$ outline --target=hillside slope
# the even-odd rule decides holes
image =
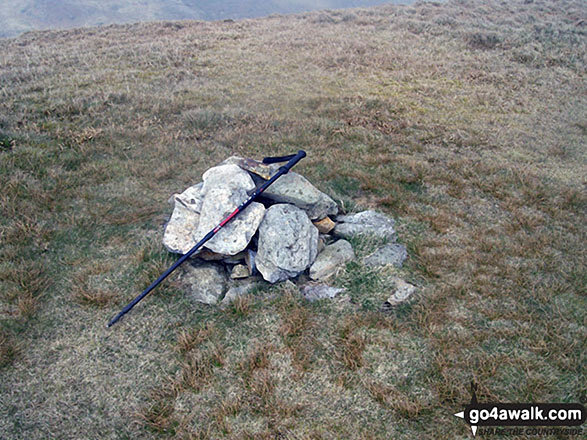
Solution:
[[[470,401],[470,381],[477,382],[480,401],[525,402],[576,402],[584,391],[586,351],[586,197],[587,43],[584,1],[455,1],[444,4],[378,7],[350,12],[318,12],[226,23],[191,22],[124,25],[80,30],[28,33],[0,44],[0,439],[91,438],[197,438],[450,439],[470,437],[470,427],[452,415]],[[410,254],[403,269],[372,270],[359,262],[378,243],[355,241],[358,257],[330,282],[347,289],[348,300],[307,304],[286,285],[263,290],[226,309],[191,304],[171,279],[114,328],[106,329],[106,322],[175,260],[161,245],[162,229],[171,212],[167,198],[199,180],[206,169],[233,154],[255,157],[288,153],[303,148],[309,153],[297,169],[335,198],[345,212],[376,208],[398,219],[398,234]],[[419,286],[415,301],[390,310],[381,310],[397,275]]]
[[[247,0],[196,0],[127,0],[123,1],[105,0],[101,1],[89,0],[12,0],[0,3],[0,38],[15,36],[25,31],[48,29],[66,29],[70,28],[163,20],[187,20],[191,19],[204,20],[236,19],[266,16],[272,14],[285,14],[312,10],[363,7],[388,3],[384,0],[322,0],[318,1],[296,0],[277,0],[262,2]],[[414,0],[401,0],[389,3],[409,4]]]

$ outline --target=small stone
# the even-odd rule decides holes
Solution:
[[[339,240],[338,241],[325,247],[324,251],[320,253],[310,268],[310,278],[314,280],[324,280],[335,274],[339,267],[348,261],[354,259],[355,255],[351,245],[347,240]]]
[[[329,215],[336,215],[338,211],[336,203],[327,195],[316,188],[306,179],[302,176],[294,172],[290,172],[282,176],[263,192],[263,196],[278,203],[290,203],[305,211],[312,220],[324,218]]]
[[[317,285],[312,285],[306,286],[302,289],[302,293],[304,297],[308,300],[312,302],[318,300],[328,298],[332,299],[337,295],[346,290],[343,288],[338,288],[329,286],[325,284],[319,284]]]
[[[364,259],[363,264],[370,266],[382,266],[390,264],[401,269],[403,263],[407,258],[407,251],[405,245],[395,243],[393,244],[386,245],[378,249],[372,254]]]
[[[336,236],[347,238],[357,235],[361,235],[365,234],[395,240],[396,236],[394,226],[396,221],[378,212],[372,210],[368,210],[356,214],[337,217],[337,223],[333,232]]]
[[[399,278],[394,279],[395,286],[395,290],[393,294],[387,299],[386,304],[393,306],[400,304],[408,300],[413,294],[416,290],[416,286],[413,285]]]
[[[237,279],[246,278],[250,276],[249,268],[245,265],[240,264],[236,264],[232,269],[230,277],[233,279]]]
[[[313,222],[314,226],[316,226],[320,233],[323,234],[328,234],[335,227],[335,223],[328,217],[326,217],[320,220],[314,221]]]
[[[265,280],[273,283],[297,276],[312,264],[317,254],[318,238],[319,232],[312,224],[305,212],[295,206],[288,204],[276,204],[267,209],[263,220],[259,228],[258,251],[254,262]]]
[[[189,298],[195,301],[207,304],[216,304],[227,289],[227,275],[224,267],[220,264],[209,262],[201,262],[197,260],[188,260],[181,268],[179,279],[183,288],[187,293]]]

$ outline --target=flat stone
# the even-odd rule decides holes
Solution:
[[[238,264],[233,267],[230,276],[233,279],[237,279],[246,278],[250,276],[249,268],[245,265],[241,264]]]
[[[324,280],[335,274],[339,267],[348,261],[354,259],[355,255],[351,245],[347,240],[339,240],[334,243],[327,246],[325,248],[317,257],[315,261],[310,268],[309,274],[311,279],[316,280]]]
[[[395,278],[394,281],[395,285],[395,289],[393,294],[387,299],[386,303],[392,306],[398,305],[406,301],[414,294],[417,287],[399,278]]]
[[[198,241],[214,228],[248,198],[248,192],[255,187],[252,179],[247,172],[232,163],[211,168],[203,174],[204,183],[202,188],[203,200],[198,228],[194,234],[194,239]],[[253,202],[247,208],[228,223],[212,238],[204,246],[214,252],[226,255],[234,255],[245,249],[263,219],[265,208],[261,203]]]
[[[316,226],[320,233],[323,234],[327,234],[334,228],[336,224],[328,217],[326,217],[320,220],[313,221],[314,226]]]
[[[392,265],[401,269],[403,263],[407,258],[407,251],[405,245],[395,243],[386,245],[378,249],[363,260],[363,264],[370,266],[377,266]]]
[[[174,209],[171,217],[165,227],[163,238],[163,245],[171,252],[181,254],[187,253],[197,242],[192,235],[199,225],[200,213],[202,203],[201,190],[204,183],[200,183],[186,189],[183,193],[173,195],[170,200],[174,205]]]
[[[337,205],[330,197],[313,186],[309,181],[299,174],[290,171],[289,173],[282,176],[263,192],[263,196],[278,203],[287,203],[292,204],[304,210],[312,220],[321,219],[330,215],[336,215],[338,211]]]
[[[320,284],[316,285],[312,285],[306,286],[302,289],[302,293],[304,297],[308,300],[312,302],[318,300],[327,298],[330,299],[334,298],[337,295],[346,290],[343,288],[338,288],[329,286],[325,284]]]
[[[227,274],[222,264],[210,262],[203,262],[190,259],[180,267],[179,281],[182,287],[187,293],[189,298],[194,301],[212,305],[217,303],[227,289]]]
[[[348,238],[357,235],[373,235],[379,237],[395,240],[396,234],[394,227],[395,221],[381,213],[372,210],[368,210],[356,214],[350,215],[340,216],[336,218],[337,223],[333,231],[334,235],[341,237]]]
[[[277,171],[282,164],[265,164],[256,160],[248,158],[244,158],[237,156],[232,156],[221,163],[223,164],[233,164],[238,166],[242,169],[252,173],[268,181]]]
[[[319,232],[313,225],[304,211],[290,204],[276,204],[267,209],[263,220],[259,228],[258,250],[255,262],[257,268],[265,280],[273,283],[297,276],[312,264],[317,255],[318,239]]]
[[[249,278],[242,280],[233,281],[231,286],[226,293],[221,303],[223,305],[227,305],[234,301],[238,297],[244,296],[250,293],[256,288],[260,287],[264,281],[258,277],[254,278]]]

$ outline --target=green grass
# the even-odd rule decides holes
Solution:
[[[0,435],[4,438],[295,438],[452,438],[469,435],[467,425],[450,416],[470,400],[469,381],[478,382],[480,400],[551,402],[576,402],[584,392],[585,374],[585,153],[585,14],[582,2],[536,0],[532,2],[465,1],[353,10],[353,17],[328,12],[227,23],[183,22],[178,26],[154,23],[60,32],[31,33],[0,43]],[[398,234],[410,253],[403,269],[372,270],[359,261],[381,243],[371,240],[353,240],[357,256],[331,283],[348,289],[338,300],[306,303],[287,284],[260,291],[224,309],[190,303],[171,278],[113,329],[104,328],[109,319],[175,260],[161,246],[162,229],[172,210],[167,198],[198,181],[207,168],[234,154],[260,158],[301,149],[309,153],[297,170],[337,200],[345,213],[374,207],[396,218]],[[411,303],[388,310],[380,308],[389,295],[396,275],[419,287]]]

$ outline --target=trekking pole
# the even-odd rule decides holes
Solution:
[[[278,171],[267,181],[260,186],[239,206],[213,229],[209,232],[192,248],[180,258],[139,295],[123,308],[120,313],[113,318],[108,324],[108,328],[114,324],[134,307],[139,302],[154,289],[178,267],[188,259],[203,245],[209,240],[224,226],[240,212],[241,212],[282,175],[288,173],[291,168],[299,161],[307,155],[303,150],[299,150],[297,154],[278,157],[268,157],[263,159],[263,163],[268,164],[288,161],[285,165],[281,166]]]

